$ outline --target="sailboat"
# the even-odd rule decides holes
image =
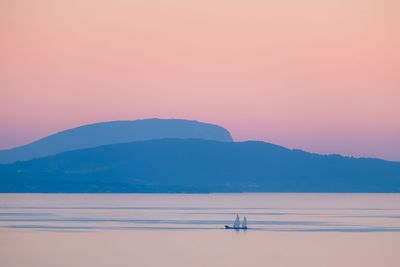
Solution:
[[[238,214],[237,213],[235,221],[233,225],[234,226],[225,225],[225,229],[243,230],[244,230],[248,229],[247,224],[247,220],[245,215],[242,223],[241,225],[240,223],[240,219]]]

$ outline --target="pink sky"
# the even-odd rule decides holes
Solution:
[[[199,1],[177,0],[172,1],[152,0],[3,0],[0,6],[0,148],[7,148],[27,143],[54,132],[79,125],[101,121],[154,117],[194,119],[219,124],[229,129],[236,140],[257,139],[315,152],[377,157],[400,161],[400,2],[395,0],[301,0],[264,1],[206,0]]]

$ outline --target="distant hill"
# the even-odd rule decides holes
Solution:
[[[20,160],[28,160],[45,156],[52,155],[62,152],[104,145],[165,138],[194,138],[221,141],[233,141],[230,133],[225,129],[219,126],[211,124],[188,120],[168,119],[143,119],[145,120],[125,121],[117,121],[97,123],[66,130],[49,136],[29,144],[6,150],[0,150],[0,163],[11,163]]]
[[[200,192],[400,192],[400,163],[376,159],[343,157],[338,155],[319,155],[297,150],[291,150],[272,144],[261,142],[224,142],[190,139],[164,139],[111,145],[68,152],[40,159],[0,166],[0,192],[152,192],[185,192],[189,193]]]

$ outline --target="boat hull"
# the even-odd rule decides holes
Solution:
[[[249,228],[245,227],[234,227],[226,225],[225,224],[225,229],[238,230],[246,230]]]

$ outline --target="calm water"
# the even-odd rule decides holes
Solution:
[[[0,250],[1,266],[210,266],[267,266],[365,266],[400,266],[400,194],[207,194],[201,195],[167,194],[1,194],[0,199]],[[224,224],[232,224],[236,213],[247,217],[250,230],[238,232],[223,229]]]
[[[248,216],[250,231],[324,231],[347,232],[400,232],[400,195],[380,194],[212,194],[196,195],[120,194],[64,194],[12,195],[2,194],[0,198],[0,231],[18,230],[41,231],[99,231],[122,230],[130,231],[139,230],[195,230],[220,231],[224,224],[232,224],[236,213]]]

